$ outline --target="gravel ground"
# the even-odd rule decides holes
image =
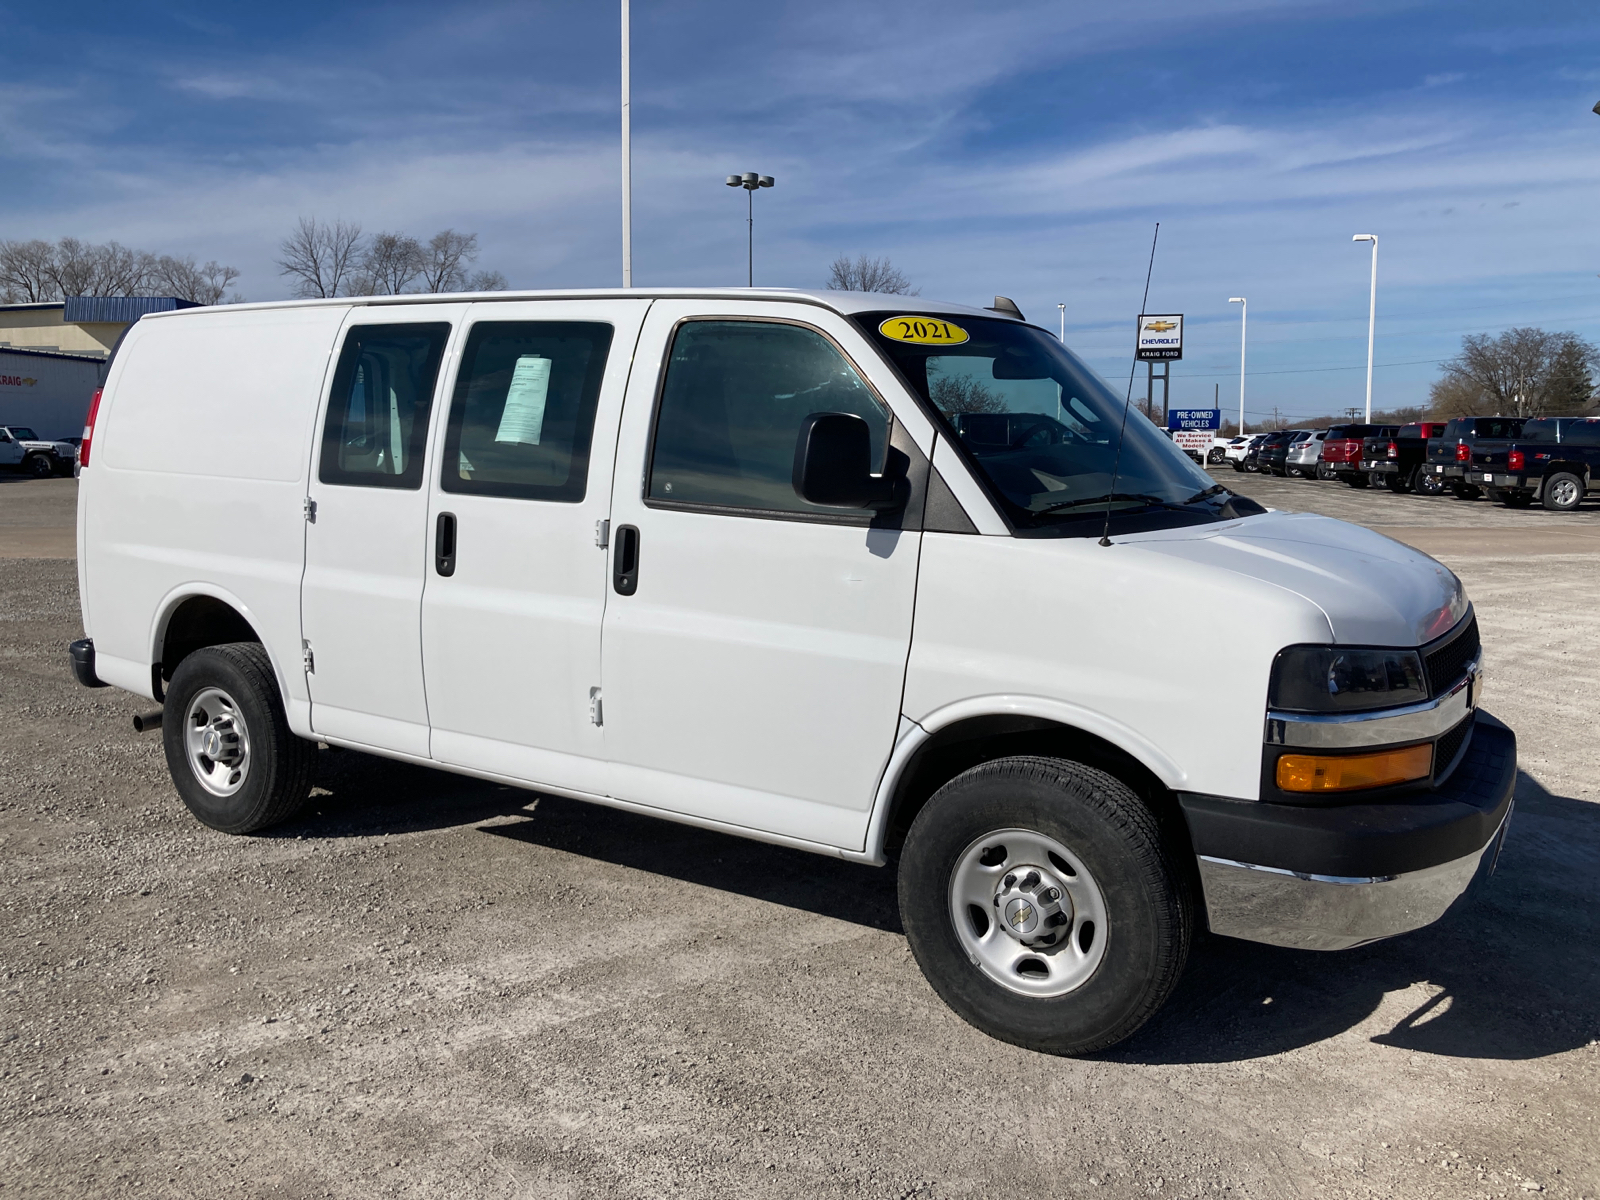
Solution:
[[[922,979],[898,930],[892,874],[349,753],[323,752],[316,800],[301,819],[264,837],[230,838],[199,827],[175,798],[156,738],[133,735],[127,719],[146,702],[72,684],[62,647],[79,632],[73,563],[59,558],[0,559],[0,1117],[0,1194],[21,1196],[860,1197],[1471,1197],[1600,1195],[1600,915],[1593,885],[1600,849],[1594,722],[1585,693],[1600,635],[1592,593],[1600,555],[1548,554],[1451,558],[1477,603],[1490,661],[1489,707],[1519,731],[1525,771],[1498,876],[1436,926],[1377,946],[1327,956],[1202,937],[1171,1005],[1131,1042],[1089,1061],[1049,1058],[990,1041],[947,1012]],[[1368,519],[1398,501],[1404,528],[1546,515],[1233,475],[1218,475],[1277,507],[1327,508]],[[1576,536],[1596,517],[1565,517]]]

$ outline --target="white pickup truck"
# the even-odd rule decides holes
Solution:
[[[40,439],[29,426],[0,426],[0,467],[19,468],[37,477],[44,478],[57,474],[71,474],[76,461],[76,449],[71,442]]]

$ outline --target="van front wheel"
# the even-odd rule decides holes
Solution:
[[[1160,1008],[1176,984],[1186,959],[1193,921],[1191,900],[1161,840],[1155,817],[1126,784],[1105,773],[1062,758],[1014,757],[979,765],[942,787],[919,812],[908,833],[899,867],[899,901],[909,945],[931,986],[958,1015],[992,1037],[1035,1050],[1066,1055],[1093,1053],[1128,1038]]]
[[[285,820],[302,806],[309,794],[315,757],[315,745],[294,735],[289,729],[269,657],[259,643],[233,643],[201,649],[184,658],[175,671],[165,697],[162,735],[169,771],[185,805],[203,824],[226,833],[249,833]]]

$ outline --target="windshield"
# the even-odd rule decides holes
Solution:
[[[1051,334],[1002,318],[924,318],[876,312],[856,318],[919,395],[937,411],[953,438],[987,481],[1018,533],[1097,537],[1110,509],[1119,531],[1237,518],[1265,510],[1218,485],[1141,412],[1130,408],[1104,383]]]
[[[18,440],[38,440],[36,433],[30,427],[10,426],[9,429],[13,437]]]

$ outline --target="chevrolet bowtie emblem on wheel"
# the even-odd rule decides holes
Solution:
[[[1176,324],[1172,322],[1158,320],[1149,323],[1145,326],[1145,330],[1157,332],[1166,332],[1176,328]]]
[[[1030,905],[1024,903],[1013,912],[1010,918],[1012,925],[1019,930],[1024,928],[1033,917],[1034,911]]]

